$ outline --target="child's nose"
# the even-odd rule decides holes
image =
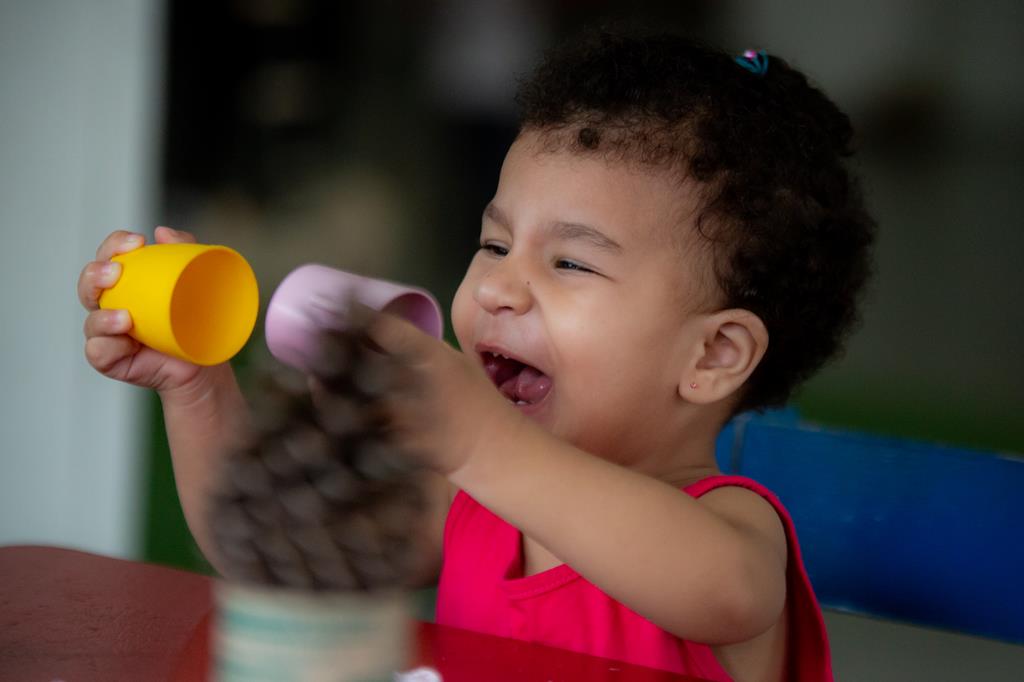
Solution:
[[[502,310],[508,310],[516,314],[522,314],[528,311],[532,305],[532,295],[528,281],[506,260],[498,266],[491,269],[479,282],[474,293],[474,297],[478,304],[488,312],[495,315]]]

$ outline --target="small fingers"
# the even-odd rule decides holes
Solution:
[[[85,355],[90,365],[102,373],[106,374],[119,362],[125,358],[135,354],[138,350],[141,344],[127,335],[117,336],[97,336],[87,339],[85,346]]]
[[[81,272],[77,286],[77,291],[80,302],[88,310],[96,310],[98,306],[98,300],[104,290],[113,286],[121,276],[122,268],[120,263],[109,261],[95,261],[86,265]]]
[[[95,310],[86,317],[83,331],[86,339],[103,336],[113,336],[127,333],[132,327],[131,315],[125,310]]]
[[[385,353],[400,360],[413,361],[427,357],[433,348],[434,339],[406,320],[395,315],[364,309],[361,314],[367,316],[367,336]]]
[[[176,230],[166,226],[160,226],[156,228],[155,235],[156,243],[196,243],[196,239],[194,235],[186,231]]]
[[[112,233],[101,243],[96,253],[96,261],[108,261],[112,256],[122,253],[129,252],[138,248],[145,244],[145,239],[143,235],[121,230]]]

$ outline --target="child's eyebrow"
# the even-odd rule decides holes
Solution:
[[[583,240],[601,249],[620,254],[623,250],[621,245],[607,236],[597,229],[587,225],[569,222],[560,221],[550,225],[550,230],[556,238],[564,240]],[[510,222],[502,211],[491,202],[485,208],[483,213],[484,217],[488,218],[501,225],[511,232],[511,226]]]

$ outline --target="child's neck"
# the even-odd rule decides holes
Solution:
[[[709,476],[719,474],[715,453],[716,441],[720,428],[718,420],[698,419],[693,415],[680,414],[679,419],[670,424],[666,423],[662,429],[648,431],[639,448],[620,463],[630,469],[657,479],[678,488],[684,487]]]

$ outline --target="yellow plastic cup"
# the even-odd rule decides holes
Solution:
[[[122,265],[122,273],[117,283],[100,295],[99,304],[102,309],[124,309],[129,311],[134,325],[129,334],[141,343],[163,353],[201,365],[214,365],[227,361],[241,350],[252,333],[258,314],[259,301],[257,281],[250,265],[238,252],[225,246],[185,243],[149,245],[111,258]]]

